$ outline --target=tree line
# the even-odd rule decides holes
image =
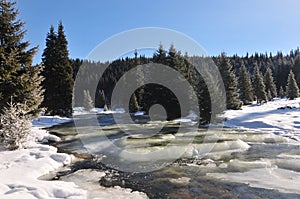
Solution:
[[[0,37],[0,112],[12,102],[26,107],[28,117],[35,117],[42,110],[49,115],[71,116],[73,106],[83,106],[90,111],[94,107],[114,108],[111,104],[112,94],[116,84],[125,73],[139,65],[153,63],[167,65],[177,71],[188,81],[196,94],[202,122],[209,122],[212,110],[211,102],[218,97],[218,92],[210,93],[211,88],[218,91],[221,82],[216,82],[211,85],[206,85],[205,78],[194,68],[193,63],[199,62],[208,64],[209,60],[213,60],[219,69],[226,92],[226,109],[240,109],[242,105],[250,104],[255,100],[259,103],[263,103],[278,97],[285,97],[293,99],[299,96],[300,75],[300,54],[299,49],[293,50],[287,56],[279,52],[275,55],[269,54],[258,54],[242,56],[228,56],[224,53],[215,57],[197,57],[183,54],[172,45],[166,50],[161,44],[152,57],[146,57],[135,52],[133,57],[122,58],[109,62],[92,62],[88,60],[69,59],[68,44],[62,22],[58,24],[57,32],[52,25],[46,37],[46,46],[43,52],[41,65],[32,65],[32,59],[37,49],[36,47],[28,50],[29,42],[23,41],[25,32],[23,28],[24,23],[17,18],[19,12],[14,8],[15,4],[1,0]],[[180,104],[174,93],[164,86],[155,84],[150,84],[139,87],[131,96],[129,106],[129,113],[141,110],[148,113],[151,106],[158,103],[163,105],[167,111],[168,119],[172,119],[182,116],[180,110]],[[147,71],[138,71],[136,81],[142,83],[144,78],[147,78]],[[167,81],[177,84],[171,78],[165,77]],[[209,68],[204,68],[208,75]]]

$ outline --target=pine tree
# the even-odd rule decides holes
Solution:
[[[144,92],[143,86],[144,84],[144,73],[143,69],[139,67],[140,68],[137,68],[137,75],[136,73],[137,79],[137,85],[141,86],[140,87],[140,88],[137,93],[136,97],[138,102],[138,104],[142,104]],[[140,65],[138,57],[138,54],[136,50],[134,54],[135,55],[134,60],[134,67],[137,67],[139,65]]]
[[[282,86],[280,86],[279,95],[280,98],[284,98],[285,97],[285,93]]]
[[[44,66],[45,66],[44,71],[43,69],[42,74],[44,77],[43,86],[44,90],[45,88],[44,99],[42,103],[42,106],[46,108],[48,113],[55,109],[56,104],[55,100],[58,100],[55,93],[56,93],[58,89],[58,85],[56,83],[57,74],[56,76],[57,67],[57,63],[56,56],[57,55],[56,44],[57,36],[54,30],[54,29],[53,25],[52,27],[51,25],[49,33],[47,34],[46,43],[46,48],[44,49],[42,61]]]
[[[98,97],[99,103],[100,104],[102,105],[99,107],[104,107],[104,106],[106,103],[106,98],[104,92],[104,90],[99,91],[100,95],[99,93],[99,99]]]
[[[298,88],[300,85],[300,55],[298,55],[295,60],[294,65],[293,71],[295,76],[296,81],[298,84]]]
[[[299,89],[297,85],[297,83],[295,79],[294,72],[293,74],[292,69],[289,74],[287,82],[287,86],[286,90],[287,96],[288,99],[292,100],[298,97],[299,97]]]
[[[159,46],[159,49],[155,52],[153,56],[153,60],[154,62],[163,64],[165,62],[166,56],[166,52],[163,47],[161,43]]]
[[[84,107],[86,111],[90,111],[94,108],[93,101],[90,94],[89,90],[84,90],[84,93],[83,106]]]
[[[240,75],[238,83],[239,85],[239,97],[241,101],[242,99],[243,104],[246,105],[252,104],[253,100],[253,90],[251,82],[250,75],[246,69],[244,64],[241,68],[240,71]]]
[[[268,94],[268,100],[272,100],[273,98],[277,97],[277,92],[273,77],[273,73],[270,67],[268,67],[264,76],[264,82],[266,87],[266,91]]]
[[[254,76],[253,83],[254,93],[256,97],[257,103],[262,103],[260,102],[265,101],[267,100],[267,96],[265,86],[261,72],[260,72],[258,67],[257,64],[254,68]]]
[[[222,53],[218,60],[218,64],[219,70],[223,80],[226,92],[226,97],[227,109],[232,109],[236,110],[241,108],[242,103],[238,100],[237,85],[237,79],[233,70],[232,66],[230,62],[227,58],[225,54],[226,53]]]
[[[73,72],[69,58],[68,45],[68,44],[64,31],[64,27],[61,21],[58,26],[57,42],[58,56],[58,63],[60,64],[61,74],[61,84],[60,86],[63,103],[63,114],[67,116],[71,115],[73,111],[72,110],[72,105],[73,87],[74,83],[73,78]]]
[[[38,76],[41,70],[41,66],[32,66],[32,59],[37,49],[36,47],[28,50],[26,50],[29,45],[29,41],[22,41],[26,32],[23,28],[24,24],[23,22],[17,19],[18,14],[18,10],[15,9],[15,2],[8,2],[4,0],[0,0],[0,73],[0,112],[3,112],[3,107],[7,107],[7,104],[11,101],[22,104],[27,103],[28,110],[27,117],[36,116],[40,111],[39,106],[42,99],[42,91],[40,84],[42,79]]]
[[[130,113],[134,113],[138,111],[139,109],[139,107],[136,95],[135,96],[135,92],[131,97],[129,105],[129,111]]]
[[[45,78],[43,85],[45,89],[45,96],[43,104],[47,109],[47,114],[55,115],[68,116],[72,114],[72,106],[73,84],[73,72],[70,61],[68,57],[68,51],[67,47],[68,43],[65,36],[64,32],[64,28],[61,21],[58,27],[58,31],[56,34],[52,25],[46,39],[46,47],[44,51],[42,60],[45,67],[43,74]]]

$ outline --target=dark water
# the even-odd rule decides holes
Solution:
[[[238,131],[234,129],[221,129],[217,128],[210,132],[205,129],[196,129],[190,124],[183,125],[183,135],[179,141],[174,141],[173,136],[177,134],[180,123],[176,122],[150,122],[147,116],[132,117],[136,124],[128,124],[125,122],[121,125],[116,125],[112,115],[98,115],[96,121],[89,115],[75,117],[76,123],[76,129],[74,123],[69,123],[49,128],[52,133],[61,137],[63,141],[55,144],[60,151],[74,154],[84,159],[84,160],[73,164],[69,172],[58,173],[58,176],[69,175],[73,172],[83,169],[93,169],[101,171],[106,171],[106,176],[98,180],[100,185],[108,187],[119,186],[137,191],[145,192],[149,198],[254,198],[300,198],[298,194],[289,194],[270,189],[254,188],[244,184],[227,182],[210,177],[205,174],[210,173],[218,173],[247,171],[250,168],[243,168],[231,166],[227,167],[219,166],[234,159],[253,161],[258,160],[263,157],[271,159],[283,152],[288,152],[297,149],[297,146],[289,145],[280,140],[264,139],[265,133],[256,133],[244,131]],[[188,143],[184,140],[190,140],[191,136],[193,138],[191,144],[200,150],[202,146],[209,146],[213,144],[220,148],[211,154],[222,154],[220,155],[200,155],[193,151],[178,158],[171,161],[167,158],[163,157],[157,161],[129,161],[121,157],[123,152],[127,150],[137,152],[152,151],[158,150],[171,144],[179,148],[183,147]],[[241,139],[246,142],[252,147],[241,150],[238,140]],[[235,147],[227,148],[221,148],[228,143],[233,143]],[[139,172],[144,170],[141,168],[152,168],[147,172]],[[113,147],[106,144],[110,142],[114,143]],[[169,162],[165,166],[161,166],[165,162]],[[156,167],[152,166],[155,164],[159,165]],[[135,168],[137,172],[132,172]],[[100,147],[93,147],[100,145]]]

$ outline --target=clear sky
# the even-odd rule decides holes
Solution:
[[[157,27],[173,29],[189,36],[194,39],[205,48],[209,55],[218,55],[222,50],[230,55],[234,54],[243,55],[247,52],[252,53],[257,52],[261,53],[268,52],[276,53],[279,50],[285,53],[300,46],[300,0],[190,0],[153,0],[149,1],[143,0],[63,0],[17,0],[17,7],[20,11],[19,17],[26,22],[25,28],[27,31],[26,39],[30,41],[33,46],[39,45],[39,51],[34,60],[35,64],[41,61],[41,55],[44,48],[46,35],[51,25],[56,26],[61,19],[65,27],[65,31],[69,44],[70,58],[85,58],[93,48],[101,42],[115,34],[134,28],[151,27]]]

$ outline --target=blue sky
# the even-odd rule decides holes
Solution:
[[[154,0],[150,1],[136,0],[120,1],[112,0],[110,1],[100,0],[17,0],[17,7],[20,11],[19,17],[26,22],[25,28],[28,31],[25,39],[30,40],[32,46],[39,45],[39,51],[33,62],[37,63],[40,62],[42,52],[44,48],[46,35],[51,25],[57,26],[58,22],[62,20],[65,27],[65,31],[69,44],[70,58],[85,58],[97,45],[113,35],[133,28],[152,27],[157,27],[173,29],[183,33],[194,39],[205,48],[209,55],[218,55],[221,51],[225,51],[228,55],[236,54],[243,55],[247,52],[251,53],[258,52],[260,53],[269,52],[275,53],[280,50],[285,53],[300,46],[300,1],[296,0],[195,0],[188,1],[170,0]]]

